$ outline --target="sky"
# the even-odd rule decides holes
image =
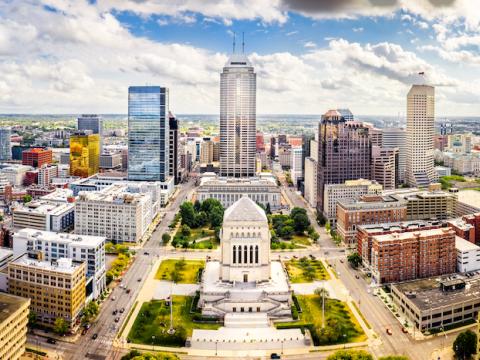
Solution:
[[[357,115],[405,115],[407,89],[414,83],[426,83],[436,86],[436,116],[480,116],[480,14],[478,0],[120,0],[1,0],[0,5],[0,113],[67,114],[84,113],[127,113],[128,85],[158,85],[168,87],[170,92],[170,109],[177,114],[215,114],[219,112],[219,75],[232,50],[233,34],[236,33],[236,51],[241,52],[242,32],[245,39],[245,50],[257,72],[257,114],[321,114],[332,108],[348,107]]]

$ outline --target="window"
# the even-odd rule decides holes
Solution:
[[[238,246],[238,263],[240,264],[242,263],[242,259],[241,246]]]
[[[257,244],[255,247],[255,263],[258,264],[259,262],[259,249]]]
[[[232,261],[233,264],[237,263],[236,262],[236,247],[234,244],[232,254],[233,254]]]
[[[245,245],[244,248],[244,263],[248,263],[248,246]]]
[[[253,247],[254,246],[250,245],[250,264],[254,263],[253,262]]]

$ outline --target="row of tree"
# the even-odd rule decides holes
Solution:
[[[293,235],[304,235],[305,231],[308,231],[310,235],[310,233],[314,232],[307,214],[305,209],[296,207],[294,207],[291,211],[289,215],[285,215],[281,214],[269,216],[271,222],[272,228],[272,238],[277,239],[275,238],[291,239]]]
[[[214,199],[208,199],[202,202],[197,201],[193,204],[188,201],[183,203],[180,207],[181,224],[193,229],[203,227],[209,225],[213,229],[222,225],[224,210],[224,208],[218,200]]]

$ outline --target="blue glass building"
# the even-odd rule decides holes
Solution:
[[[168,140],[169,134],[168,103],[168,89],[163,87],[155,86],[133,86],[129,87],[128,100],[128,179],[138,181],[166,181],[169,173],[169,158],[168,154],[169,148]]]

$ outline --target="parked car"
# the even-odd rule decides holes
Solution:
[[[138,277],[137,282],[141,282],[142,280],[143,279],[139,278]]]
[[[131,289],[126,289],[126,293],[129,294],[131,291]]]
[[[122,308],[119,310],[120,313],[124,313],[125,309],[126,308]]]
[[[56,340],[52,338],[48,338],[47,341],[47,343],[52,344],[56,344],[57,341]]]
[[[358,274],[356,274],[355,277],[357,279],[359,279],[360,278]]]
[[[389,327],[388,329],[387,327],[386,332],[388,335],[392,335],[393,333],[391,329]]]
[[[113,316],[117,315],[118,311],[118,310],[115,309],[112,313],[112,315],[115,315]]]
[[[270,359],[281,359],[280,355],[277,354],[277,353],[273,353],[270,355]]]
[[[97,339],[98,335],[96,332],[95,334],[93,334],[92,338],[93,340]]]
[[[114,301],[116,300],[116,297],[114,296],[112,296],[111,300]]]
[[[117,316],[114,321],[116,322],[114,323],[118,323],[120,320],[119,316],[118,318]]]
[[[406,334],[408,333],[408,330],[404,327],[402,327],[402,332]]]

